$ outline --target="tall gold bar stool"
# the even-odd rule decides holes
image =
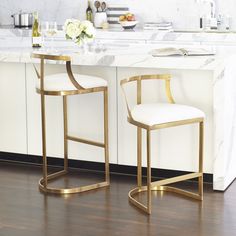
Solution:
[[[203,156],[204,122],[204,113],[200,110],[194,107],[177,104],[176,105],[171,93],[170,84],[171,76],[167,74],[165,75],[147,75],[135,76],[121,81],[120,84],[125,97],[126,104],[128,112],[128,122],[136,126],[137,126],[137,187],[133,189],[128,193],[129,201],[137,207],[148,214],[151,214],[151,191],[168,191],[178,193],[191,198],[199,200],[203,200]],[[199,163],[198,172],[153,182],[151,180],[151,157],[150,153],[151,143],[151,131],[171,127],[192,124],[194,123],[199,123]],[[165,87],[168,103],[162,103],[142,104],[142,83],[146,80],[165,80]],[[147,137],[147,185],[143,187],[142,180],[142,157],[141,155],[142,149],[141,145],[142,141],[142,129],[146,129]],[[169,184],[175,183],[186,180],[192,179],[194,178],[198,178],[198,193],[189,192],[175,187],[167,186]],[[137,84],[137,104],[131,110],[128,100],[124,85],[132,82]],[[142,204],[142,203],[134,198],[134,196],[141,192],[147,192],[147,205]]]
[[[101,78],[97,77],[72,73],[71,64],[71,58],[67,56],[47,55],[43,54],[33,53],[32,58],[40,59],[40,72],[34,67],[39,80],[36,89],[37,93],[39,93],[41,97],[41,108],[42,130],[42,143],[43,165],[43,178],[40,179],[39,184],[39,188],[44,192],[63,194],[82,192],[99,188],[109,186],[110,182],[109,173],[109,162],[108,139],[108,93],[107,82]],[[85,186],[69,188],[56,188],[48,186],[48,183],[68,173],[68,141],[72,141],[104,148],[105,160],[105,181],[103,182]],[[104,97],[104,142],[102,143],[71,136],[68,133],[67,108],[67,96],[90,93],[94,93],[97,92],[102,92]],[[64,170],[52,174],[48,174],[47,156],[46,149],[46,127],[45,100],[45,96],[63,96],[63,107],[64,129]],[[56,74],[48,76],[44,76],[44,68],[45,60],[58,61],[62,61],[66,63],[66,67],[67,73]]]

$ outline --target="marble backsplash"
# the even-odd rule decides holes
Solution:
[[[6,25],[13,24],[13,20],[11,17],[11,15],[20,11],[25,12],[29,12],[38,11],[40,16],[44,20],[56,20],[61,25],[67,18],[76,17],[85,18],[86,0],[19,0],[0,0],[0,25]]]
[[[160,18],[172,21],[175,28],[196,29],[199,27],[199,22],[200,6],[197,0],[107,0],[107,4],[124,4],[130,7],[131,11],[136,14],[137,18],[140,22],[149,21],[155,21]],[[8,25],[13,23],[12,14],[20,11],[31,12],[35,10],[39,12],[41,19],[46,20],[56,20],[60,24],[64,23],[65,19],[73,17],[83,19],[85,18],[85,12],[87,5],[87,0],[21,0],[19,5],[19,0],[0,0],[0,25]],[[219,12],[233,16],[236,11],[236,7],[235,0],[217,0],[218,12]]]

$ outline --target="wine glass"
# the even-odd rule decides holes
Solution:
[[[45,22],[45,30],[46,36],[51,38],[51,49],[49,50],[54,51],[55,51],[54,46],[54,37],[57,33],[57,23],[54,21],[50,22]]]
[[[49,26],[48,22],[40,21],[39,24],[39,28],[38,28],[40,35],[41,33],[42,41],[42,46],[44,49],[45,45],[45,39],[46,33],[48,30],[48,26],[49,28],[48,24]]]

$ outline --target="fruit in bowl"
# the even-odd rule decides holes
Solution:
[[[119,22],[124,29],[133,29],[136,25],[138,23],[135,19],[135,18],[134,14],[130,13],[126,13],[128,14],[122,15],[119,17]]]
[[[135,17],[134,14],[130,13],[126,13],[128,14],[122,15],[119,17],[119,21],[135,21]]]

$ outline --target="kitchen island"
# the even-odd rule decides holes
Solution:
[[[204,173],[213,174],[213,184],[215,190],[225,190],[236,177],[236,135],[235,131],[236,93],[236,86],[235,81],[236,71],[234,64],[233,47],[227,50],[233,53],[229,56],[225,48],[215,48],[217,52],[215,56],[191,57],[154,57],[148,53],[153,49],[168,46],[163,44],[144,42],[135,43],[129,42],[109,42],[100,40],[93,45],[79,48],[72,43],[58,37],[55,42],[56,54],[66,54],[72,57],[73,71],[86,74],[100,76],[108,81],[109,91],[109,128],[110,162],[114,164],[136,166],[136,129],[128,124],[126,120],[127,114],[126,109],[119,85],[120,80],[133,75],[160,73],[168,73],[172,75],[171,87],[176,102],[197,107],[205,112],[206,116]],[[33,51],[31,47],[31,39],[27,37],[8,37],[0,36],[0,105],[2,113],[0,117],[0,151],[4,152],[19,153],[31,155],[41,155],[40,99],[35,90],[36,75],[31,63],[30,55]],[[197,159],[198,141],[196,133],[199,132],[196,125],[166,129],[153,134],[152,167],[157,168],[186,171],[197,171]],[[69,132],[89,139],[102,140],[102,97],[98,94],[69,97]],[[49,131],[47,135],[48,145],[48,155],[54,157],[62,157],[63,151],[63,128],[61,98],[51,97],[47,99],[47,112],[48,116],[47,123]],[[94,147],[90,149],[82,144],[69,143],[69,157],[73,159],[102,162],[102,151]],[[149,102],[155,100],[164,101],[163,85],[151,82],[144,86],[144,102]],[[50,74],[65,71],[65,65],[47,63],[46,73]],[[129,88],[129,94],[134,95],[134,89]],[[47,48],[39,49],[43,53]],[[134,103],[134,96],[130,100]]]

